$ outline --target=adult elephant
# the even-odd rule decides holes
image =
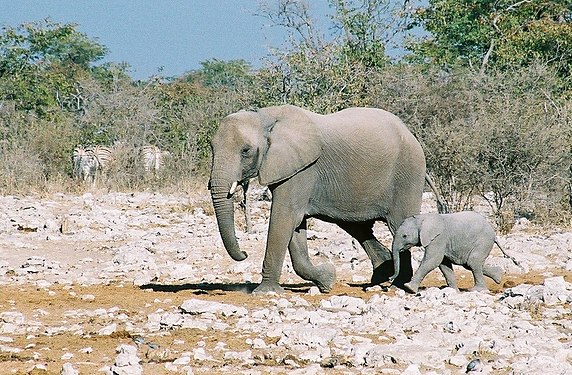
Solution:
[[[294,270],[301,278],[314,282],[323,293],[329,291],[335,281],[335,270],[332,264],[313,265],[308,255],[306,229],[308,218],[314,217],[336,224],[357,240],[365,250],[372,263],[374,271],[373,281],[379,282],[387,280],[393,273],[392,253],[373,236],[373,222],[380,220],[386,223],[393,234],[405,218],[419,213],[426,170],[424,153],[419,143],[398,117],[384,110],[369,108],[352,108],[328,115],[320,115],[292,105],[283,105],[251,111],[240,111],[224,118],[212,140],[213,162],[209,184],[219,230],[227,252],[236,261],[244,260],[248,255],[239,249],[234,226],[233,195],[237,186],[247,184],[250,178],[258,176],[260,183],[269,187],[273,195],[261,283],[253,292],[282,291],[279,281],[286,250],[289,250]],[[410,280],[412,273],[410,253],[404,252],[401,257],[401,272],[393,284],[402,284]]]

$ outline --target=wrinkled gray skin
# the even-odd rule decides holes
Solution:
[[[457,289],[455,277],[452,267],[453,264],[461,265],[472,271],[475,283],[474,290],[488,290],[484,280],[484,274],[500,284],[502,276],[502,270],[497,267],[488,266],[483,263],[491,251],[494,243],[498,244],[494,230],[483,216],[473,211],[465,211],[448,214],[420,214],[406,219],[396,231],[392,245],[392,251],[396,273],[390,279],[395,278],[399,270],[399,251],[407,250],[414,246],[422,246],[425,250],[424,257],[409,283],[404,284],[405,289],[412,293],[416,293],[423,278],[432,270],[439,267],[450,287]],[[500,246],[499,247],[505,256],[509,257]],[[516,260],[512,259],[517,264]]]
[[[308,254],[306,228],[308,218],[315,217],[338,225],[356,239],[366,251],[374,267],[374,276],[385,282],[393,272],[391,253],[373,235],[373,223],[378,220],[385,221],[393,233],[405,218],[419,212],[425,176],[425,157],[420,145],[406,127],[394,114],[378,109],[353,108],[329,115],[319,115],[294,106],[286,105],[234,113],[224,118],[212,140],[213,162],[209,186],[220,233],[226,250],[234,260],[243,261],[248,255],[240,250],[235,234],[232,196],[235,184],[244,185],[252,178],[258,176],[260,184],[269,186],[273,197],[267,241],[262,270],[262,281],[254,292],[282,291],[279,281],[286,250],[289,250],[294,270],[301,278],[314,282],[323,293],[329,291],[335,281],[335,270],[332,264],[313,265]],[[410,253],[402,261],[398,282],[409,281],[412,274]]]

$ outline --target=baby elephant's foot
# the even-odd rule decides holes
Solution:
[[[402,285],[407,292],[415,294],[418,292],[419,285],[417,283],[411,282],[409,282]]]
[[[495,283],[500,284],[502,279],[503,273],[502,269],[498,267],[485,265],[483,269],[483,271],[484,275],[489,277],[495,281]]]

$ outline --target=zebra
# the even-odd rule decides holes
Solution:
[[[86,152],[92,155],[97,160],[98,166],[98,170],[104,171],[107,167],[108,168],[113,159],[113,149],[109,147],[100,145],[94,145],[96,146],[91,146],[86,149]]]
[[[76,180],[85,182],[89,179],[94,182],[95,178],[95,174],[98,166],[97,159],[94,158],[93,155],[89,154],[85,148],[79,146],[74,149],[72,155],[73,175]]]
[[[101,146],[92,146],[85,148],[79,146],[74,149],[72,155],[73,175],[76,179],[84,182],[91,181],[92,184],[95,184],[97,174],[102,172],[108,165],[112,159],[112,152],[111,148],[105,146]]]
[[[172,155],[167,151],[162,151],[159,147],[152,145],[148,145],[142,147],[140,151],[141,161],[143,165],[144,171],[147,173],[151,172],[156,173],[164,167],[165,160]]]

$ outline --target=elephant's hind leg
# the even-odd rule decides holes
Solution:
[[[330,291],[336,279],[335,269],[333,265],[329,263],[325,263],[317,266],[313,265],[309,257],[307,245],[306,220],[304,219],[301,225],[295,230],[289,245],[289,250],[294,270],[299,277],[314,282],[323,293]]]
[[[385,262],[392,259],[390,251],[382,244],[377,239],[373,234],[373,228],[374,222],[351,223],[342,222],[337,225],[358,241],[368,256],[374,269],[375,269]]]
[[[484,261],[489,252],[483,253],[478,253],[472,252],[467,263],[468,268],[472,271],[475,285],[471,290],[480,291],[488,291],[488,288],[485,282],[484,275]],[[487,267],[487,271],[489,270]]]
[[[483,267],[483,273],[484,275],[489,277],[495,281],[495,283],[500,284],[502,279],[503,274],[503,270],[501,268],[494,266],[489,266],[485,264]]]
[[[473,265],[468,265],[468,266],[471,271],[473,275],[475,286],[470,290],[475,291],[488,291],[488,287],[486,285],[484,278],[483,270],[483,266],[480,264],[471,264]]]
[[[382,244],[381,244],[373,234],[373,229],[374,221],[354,223],[338,223],[339,226],[358,241],[368,256],[372,264],[373,272],[371,280],[371,284],[376,285],[388,281],[394,272],[392,257],[390,251]],[[404,283],[410,280],[413,273],[411,262],[411,254],[408,250],[401,253],[400,260],[400,273],[397,279],[392,283],[397,286],[403,286]]]
[[[456,290],[458,290],[458,288],[456,282],[456,278],[452,267],[452,263],[448,258],[444,258],[442,262],[439,266],[439,267],[445,278],[448,286]]]

